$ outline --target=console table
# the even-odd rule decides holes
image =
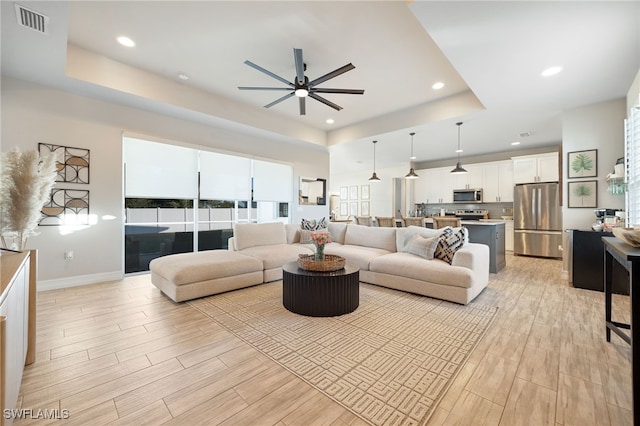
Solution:
[[[634,338],[634,324],[640,324],[640,309],[640,294],[634,298],[634,290],[640,291],[640,248],[635,248],[614,237],[603,237],[604,247],[605,269],[604,277],[605,281],[605,309],[606,331],[606,340],[610,343],[612,330],[631,346],[632,389],[633,395],[633,407],[634,425],[640,420],[640,338]],[[613,278],[614,260],[629,271],[631,315],[630,324],[621,323],[612,320],[612,308]],[[623,329],[631,330],[627,334]]]

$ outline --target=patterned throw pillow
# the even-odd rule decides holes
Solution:
[[[327,224],[326,219],[324,216],[323,218],[318,220],[314,219],[308,220],[303,218],[301,221],[301,229],[304,230],[308,230],[313,231],[317,230],[326,229],[327,228]]]
[[[462,247],[467,239],[467,229],[463,227],[454,232],[454,230],[450,227],[444,228],[435,251],[434,257],[445,261],[450,264],[451,264],[456,251]]]
[[[414,234],[411,241],[408,246],[408,253],[430,260],[434,259],[434,254],[440,240],[440,236],[429,237],[425,237],[418,234]]]

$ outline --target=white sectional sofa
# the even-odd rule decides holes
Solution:
[[[466,243],[455,252],[451,264],[439,259],[429,260],[406,251],[414,235],[419,234],[425,237],[435,237],[443,231],[419,227],[395,228],[372,227],[343,223],[329,223],[328,229],[333,241],[325,247],[325,254],[339,255],[360,268],[360,281],[463,304],[470,302],[489,284],[489,247],[482,244]],[[235,227],[234,237],[230,239],[229,249],[262,260],[265,265],[265,282],[282,279],[282,264],[297,260],[298,254],[311,254],[314,250],[313,244],[300,243],[305,233],[298,225],[285,224],[240,224]]]
[[[430,259],[412,253],[416,233],[426,241],[431,237],[431,241],[444,231],[411,226],[406,228],[383,228],[341,223],[329,223],[328,230],[333,241],[325,246],[325,253],[345,257],[348,262],[360,268],[360,281],[462,304],[470,303],[489,283],[489,248],[485,245],[465,242],[452,256],[451,263],[438,259]],[[237,224],[229,241],[229,251],[219,250],[165,256],[151,261],[151,282],[176,302],[282,279],[282,265],[297,260],[299,254],[313,254],[314,245],[306,242],[310,231],[301,230],[300,226],[280,223],[259,224]]]

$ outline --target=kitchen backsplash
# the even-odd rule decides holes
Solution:
[[[439,216],[443,208],[446,214],[454,214],[458,210],[487,210],[490,219],[501,219],[502,216],[513,216],[513,203],[473,203],[467,204],[453,203],[451,204],[420,204],[416,205],[415,209],[411,212],[411,216],[416,216],[418,211],[422,212],[421,216]]]

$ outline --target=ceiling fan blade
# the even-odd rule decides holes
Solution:
[[[314,80],[309,83],[309,87],[311,87],[338,76],[342,74],[355,68],[355,66],[350,63]]]
[[[303,53],[302,49],[298,49],[294,48],[294,55],[296,74],[296,80],[299,85],[303,85],[305,80],[304,71]]]
[[[255,69],[268,75],[273,78],[278,80],[290,86],[294,87],[294,84],[279,76],[267,70],[252,62],[248,60],[247,59],[244,63],[249,66]]]
[[[314,88],[310,89],[311,92],[322,93],[328,93],[349,94],[360,94],[360,95],[364,94],[364,90],[360,89],[341,89],[321,88]]]
[[[312,92],[311,91],[308,95],[308,96],[325,104],[326,105],[339,111],[343,108],[336,104]]]
[[[269,108],[293,96],[294,96],[294,92],[292,92],[288,94],[268,104],[263,107],[268,108]]]
[[[293,89],[291,87],[283,88],[262,87],[240,87],[239,85],[238,89],[243,90],[273,90],[277,91],[286,90],[288,91]]]
[[[299,103],[300,115],[306,115],[306,108],[305,97],[300,97],[299,99]]]

